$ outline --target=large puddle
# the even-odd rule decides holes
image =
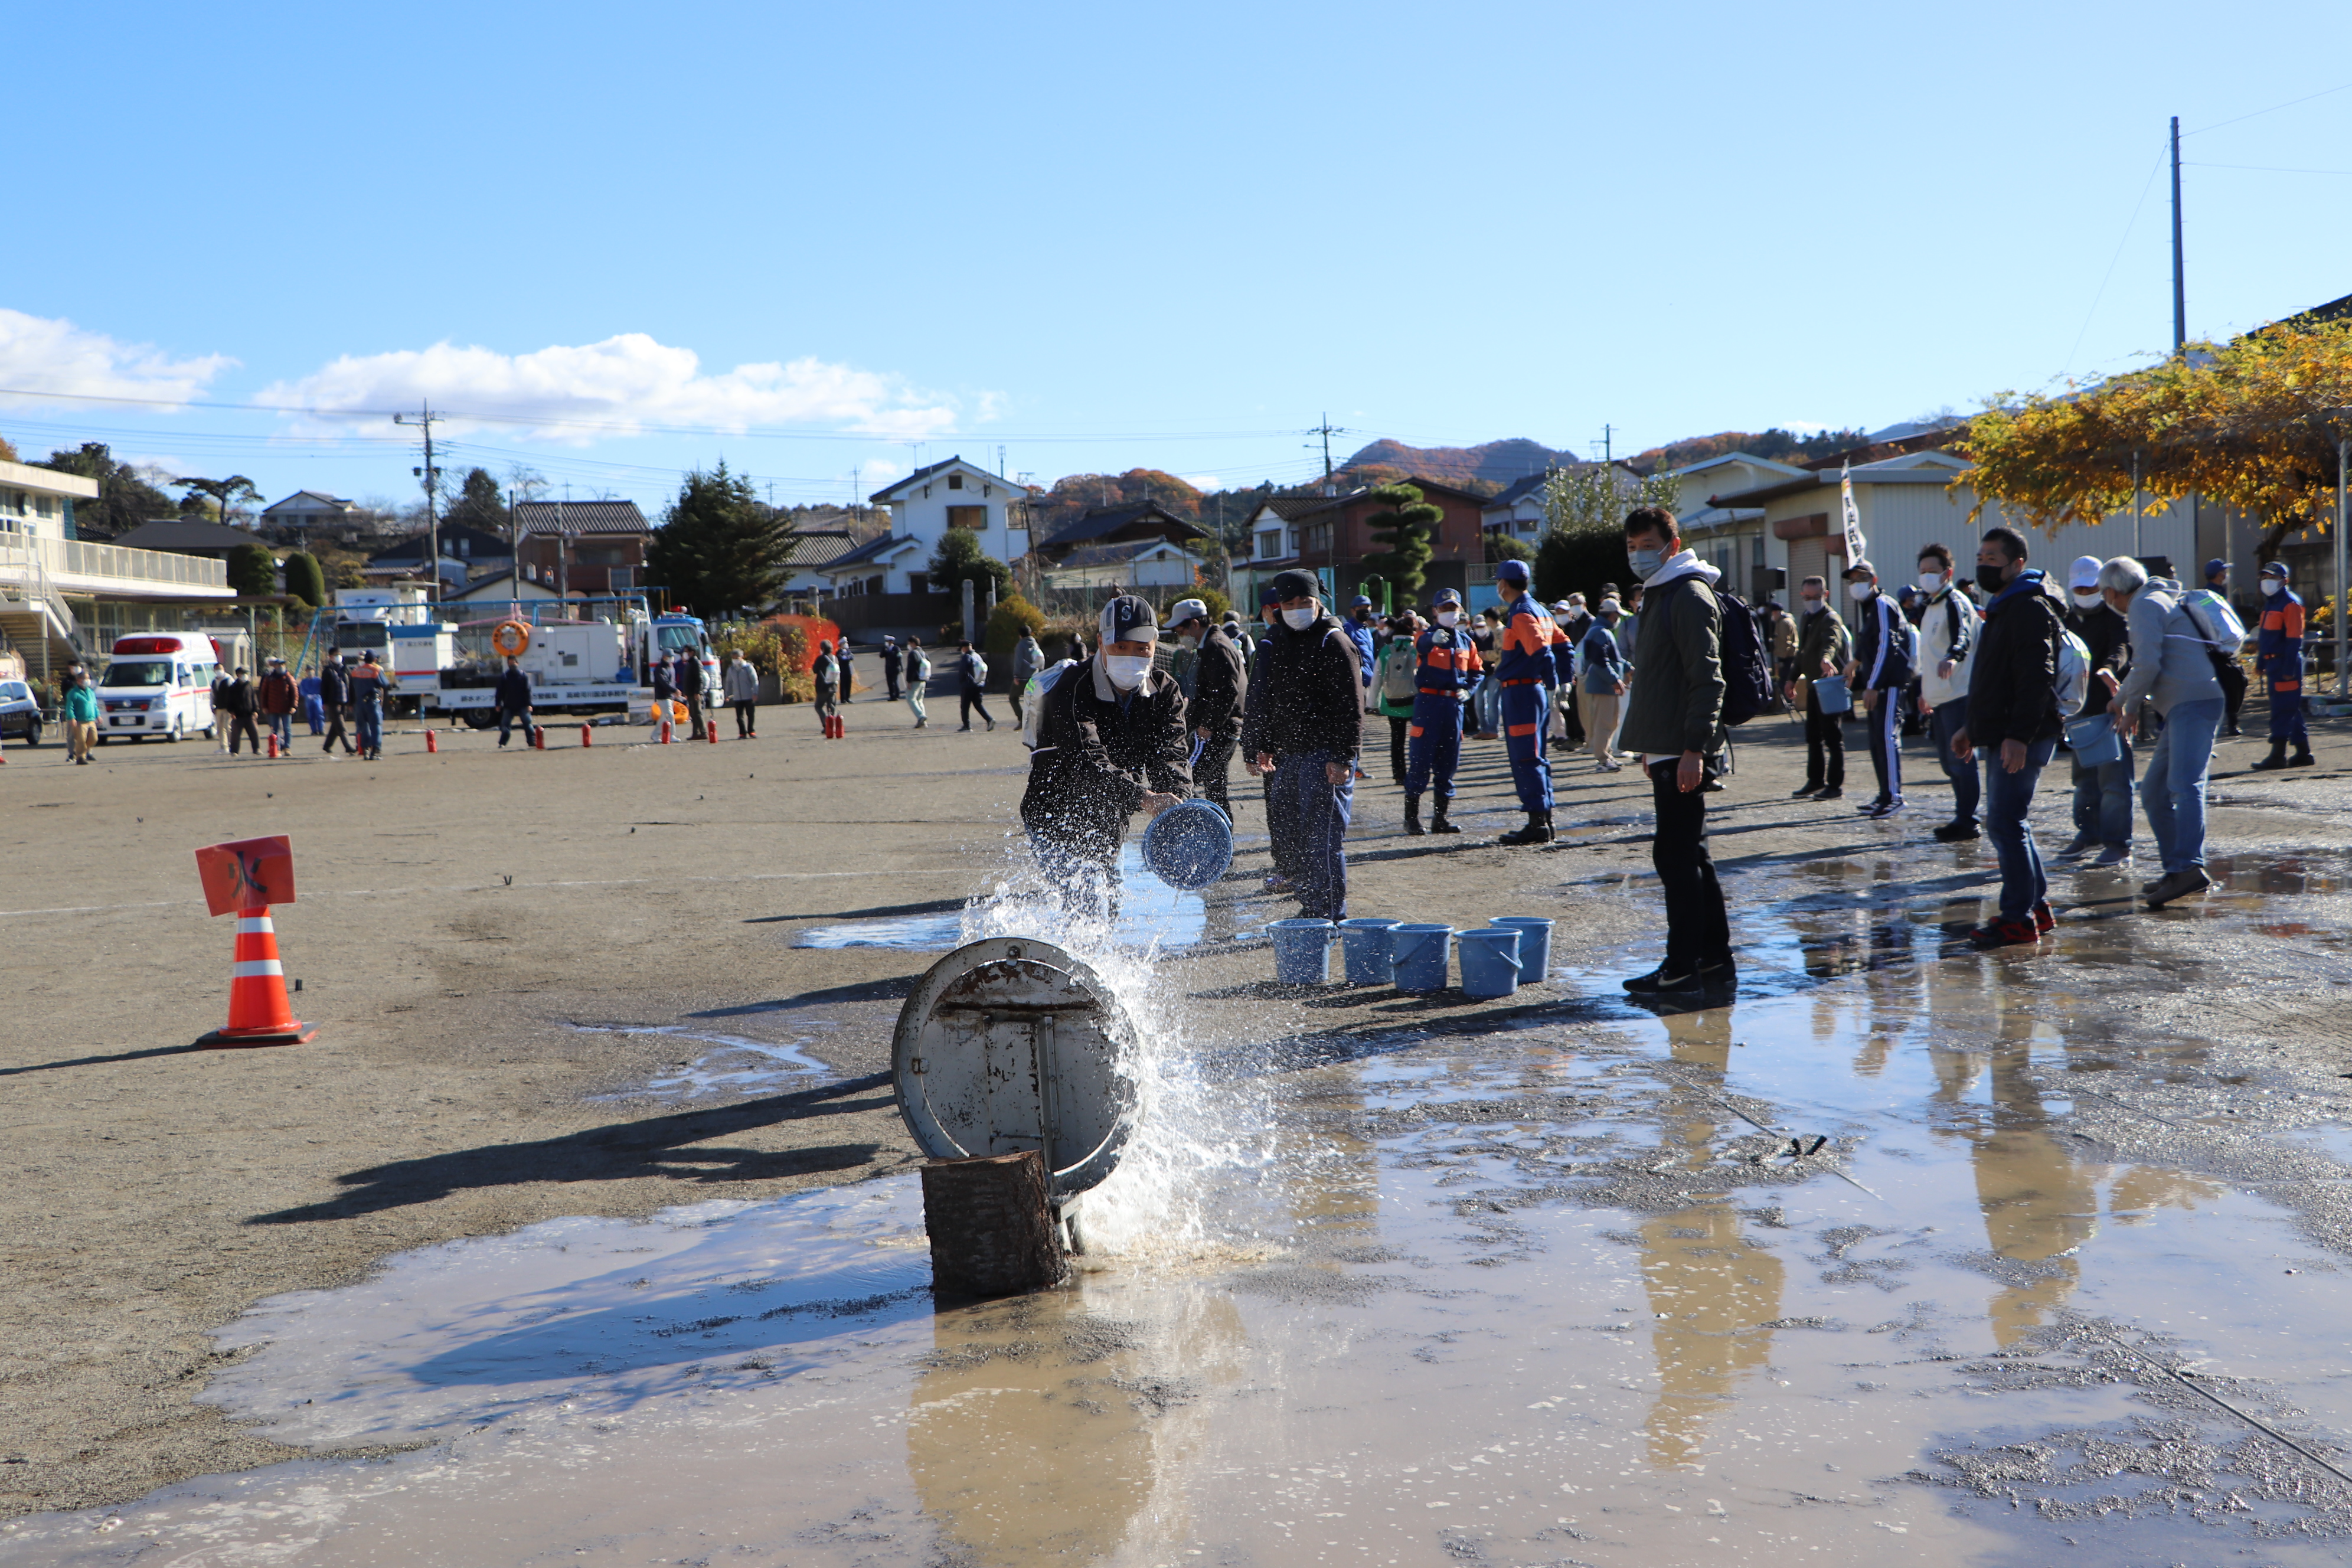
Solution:
[[[2204,1052],[2194,1041],[2125,1040],[2074,994],[2132,962],[2086,908],[2062,938],[2082,963],[2024,972],[1944,942],[1976,879],[1899,883],[1862,859],[1794,868],[1782,903],[1742,930],[1751,984],[1737,1005],[1659,1016],[1603,998],[1579,1021],[1444,1037],[1326,1067],[1202,1081],[1178,981],[1155,985],[1145,957],[1106,950],[1097,961],[1157,1044],[1143,1069],[1146,1131],[1087,1208],[1099,1251],[1065,1291],[935,1311],[915,1184],[904,1178],[752,1204],[705,1203],[638,1222],[573,1218],[400,1256],[367,1284],[268,1300],[221,1334],[241,1354],[205,1397],[288,1443],[419,1446],[386,1459],[313,1460],[175,1486],[121,1510],[25,1520],[0,1530],[0,1563],[254,1563],[1504,1564],[2344,1563],[2352,1553],[2352,1487],[2291,1445],[2352,1469],[2351,1272],[2305,1238],[2286,1209],[2133,1150],[2129,1112],[2075,1125],[2125,1061],[2194,1078]],[[2321,1118],[2284,1155],[2341,1176],[2342,1131]]]
[[[869,947],[943,952],[999,929],[1008,894],[1018,907],[1034,906],[1034,897],[1022,898],[1022,890],[1000,886],[990,899],[961,910],[885,917],[806,928],[793,937],[794,947],[826,949]],[[1232,935],[1231,930],[1212,933],[1208,903],[1200,893],[1173,889],[1144,868],[1137,843],[1124,844],[1119,865],[1119,907],[1115,937],[1119,944],[1129,948],[1181,947]]]

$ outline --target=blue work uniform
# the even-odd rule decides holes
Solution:
[[[1878,784],[1877,803],[1900,806],[1905,803],[1897,698],[1915,672],[1916,631],[1905,617],[1897,602],[1881,592],[1857,605],[1854,658],[1859,667],[1856,687],[1882,694],[1867,720],[1870,752]]]
[[[2308,751],[2308,741],[2303,689],[2305,613],[2304,602],[2290,587],[2274,595],[2264,595],[2257,638],[2258,665],[2270,700],[2269,738],[2275,742],[2292,742],[2300,751]]]
[[[1453,800],[1464,731],[1465,699],[1480,686],[1483,671],[1478,653],[1467,630],[1437,626],[1423,634],[1417,641],[1418,662],[1414,678],[1415,689],[1408,734],[1408,763],[1403,788],[1410,801],[1429,789],[1433,773],[1438,801]]]
[[[1378,652],[1378,645],[1371,626],[1350,614],[1341,624],[1355,650],[1361,671],[1362,683],[1366,690],[1371,689]]]
[[[1499,650],[1496,677],[1500,688],[1501,720],[1514,781],[1522,808],[1530,813],[1549,813],[1553,805],[1549,767],[1544,752],[1545,691],[1559,683],[1553,654],[1555,626],[1548,613],[1530,595],[1523,595],[1508,605],[1497,641]]]

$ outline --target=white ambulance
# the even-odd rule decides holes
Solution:
[[[203,634],[156,632],[118,637],[97,689],[101,710],[97,734],[100,744],[115,739],[142,740],[152,736],[175,742],[186,734],[213,735],[215,722],[211,701],[211,684],[219,672],[219,653],[212,639]]]

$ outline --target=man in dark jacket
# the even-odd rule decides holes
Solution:
[[[257,689],[258,708],[270,731],[278,741],[281,754],[290,752],[292,717],[299,701],[299,691],[281,657],[272,656],[266,661],[266,670]]]
[[[1792,794],[1798,798],[1842,799],[1845,763],[1843,734],[1843,712],[1824,712],[1814,683],[1835,675],[1852,660],[1852,640],[1821,576],[1808,576],[1800,585],[1799,646],[1793,660],[1794,672],[1786,694],[1792,704],[1798,700],[1799,683],[1802,682],[1808,755],[1806,784]]]
[[[1996,850],[2001,878],[1999,915],[1969,933],[1978,947],[2032,944],[2054,925],[2043,868],[2028,819],[2040,773],[2051,758],[2062,726],[2055,694],[2062,611],[2046,588],[2043,572],[2027,567],[2028,545],[2017,531],[1999,526],[1984,534],[1977,558],[1978,585],[1991,595],[1970,666],[1968,727],[1953,738],[1952,752],[1965,764],[1979,748],[1988,753],[1985,833]]]
[[[1866,707],[1870,752],[1878,787],[1876,797],[1860,811],[1874,820],[1889,817],[1906,807],[1901,772],[1899,695],[1911,680],[1916,661],[1916,633],[1895,601],[1881,592],[1874,568],[1866,561],[1855,561],[1845,573],[1849,595],[1855,606],[1854,652],[1845,674],[1857,703]]]
[[[688,739],[695,741],[703,741],[703,698],[705,694],[706,672],[697,650],[681,650],[677,659],[676,680],[678,696],[686,703],[688,724]]]
[[[500,748],[508,746],[512,724],[519,720],[522,723],[527,746],[531,737],[531,693],[528,677],[520,668],[517,658],[510,656],[505,659],[505,668],[495,688],[494,700],[498,714]]]
[[[1153,817],[1192,794],[1186,704],[1171,675],[1153,668],[1157,619],[1148,603],[1131,596],[1116,597],[1101,613],[1098,653],[1064,670],[1040,703],[1029,781],[1021,805],[1022,818],[1048,883],[1069,911],[1108,921],[1118,915],[1119,850],[1129,818],[1139,809]]]
[[[1625,523],[1626,549],[1646,590],[1632,662],[1634,673],[1621,733],[1623,749],[1639,755],[1654,793],[1653,862],[1661,880],[1667,917],[1666,952],[1656,969],[1622,983],[1635,995],[1671,996],[1727,987],[1736,978],[1725,900],[1707,846],[1704,784],[1724,771],[1729,737],[1721,719],[1727,689],[1721,660],[1722,615],[1714,589],[1721,573],[1683,546],[1672,511],[1646,506],[1630,513]]]
[[[345,721],[352,700],[349,674],[341,651],[331,652],[321,668],[320,678],[321,704],[327,727],[321,752],[331,753],[337,741],[341,740],[347,754],[355,754],[356,750],[345,727]]]
[[[1188,703],[1188,718],[1197,752],[1190,769],[1196,794],[1233,817],[1228,790],[1228,770],[1241,730],[1248,680],[1238,647],[1222,626],[1212,624],[1204,601],[1186,598],[1170,609],[1171,630],[1181,639],[1195,640],[1199,657],[1193,694]]]
[[[887,692],[887,700],[894,704],[901,700],[902,653],[895,637],[886,636],[882,645],[881,660]]]
[[[2126,867],[2130,862],[2135,780],[2131,739],[2117,734],[2120,754],[2113,763],[2086,767],[2078,758],[2072,761],[2074,840],[2059,854],[2071,858],[2099,849],[2095,868]],[[2091,673],[2079,717],[2106,713],[2130,662],[2129,623],[2110,606],[2097,585],[2101,560],[2084,555],[2074,563],[2068,574],[2073,607],[2064,616],[2065,626],[2083,641],[2090,656]]]
[[[1300,900],[1302,917],[1339,920],[1345,916],[1347,892],[1344,835],[1351,815],[1354,773],[1361,735],[1363,692],[1357,648],[1338,620],[1324,610],[1317,580],[1310,573],[1294,570],[1277,574],[1267,586],[1280,615],[1263,645],[1247,691],[1241,742],[1252,773],[1272,774],[1272,795],[1283,807],[1272,828],[1291,837],[1290,879]]]
[[[228,749],[232,755],[238,754],[240,740],[249,744],[251,754],[257,756],[263,752],[255,723],[257,702],[255,688],[243,667],[236,667],[227,683],[215,697],[216,709],[224,709],[230,717]]]

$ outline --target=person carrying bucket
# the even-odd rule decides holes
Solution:
[[[1464,731],[1464,710],[1482,679],[1482,665],[1476,649],[1463,624],[1463,606],[1457,592],[1447,588],[1436,594],[1433,609],[1436,625],[1418,637],[1412,713],[1408,733],[1408,763],[1404,784],[1405,830],[1408,835],[1460,833],[1448,819]],[[1433,819],[1425,831],[1420,815],[1422,795],[1433,787],[1435,799]]]
[[[1363,715],[1362,675],[1352,641],[1321,603],[1319,583],[1311,573],[1294,569],[1278,574],[1267,585],[1279,614],[1253,670],[1241,743],[1253,773],[1272,776],[1269,820],[1277,868],[1285,871],[1300,905],[1300,917],[1338,921],[1346,914],[1347,883],[1344,838],[1350,816]]]
[[[1227,774],[1240,730],[1248,681],[1239,648],[1222,626],[1212,625],[1204,601],[1190,597],[1170,608],[1170,630],[1197,648],[1198,662],[1193,692],[1187,704],[1188,721],[1200,752],[1191,769],[1198,794],[1232,817]]]
[[[1035,746],[1020,814],[1043,872],[1067,911],[1107,921],[1118,915],[1119,850],[1129,819],[1139,810],[1154,817],[1192,794],[1186,703],[1172,675],[1153,667],[1158,634],[1156,615],[1148,602],[1124,595],[1107,605],[1100,614],[1098,652],[1066,668],[1039,699]]]
[[[1517,796],[1528,820],[1520,830],[1502,836],[1497,842],[1512,846],[1538,845],[1553,841],[1553,799],[1549,769],[1544,750],[1547,689],[1556,687],[1559,679],[1552,651],[1553,623],[1543,606],[1528,593],[1529,571],[1526,562],[1507,559],[1496,567],[1496,584],[1503,602],[1504,624],[1497,641],[1500,651],[1496,675],[1501,688],[1501,721]]]

